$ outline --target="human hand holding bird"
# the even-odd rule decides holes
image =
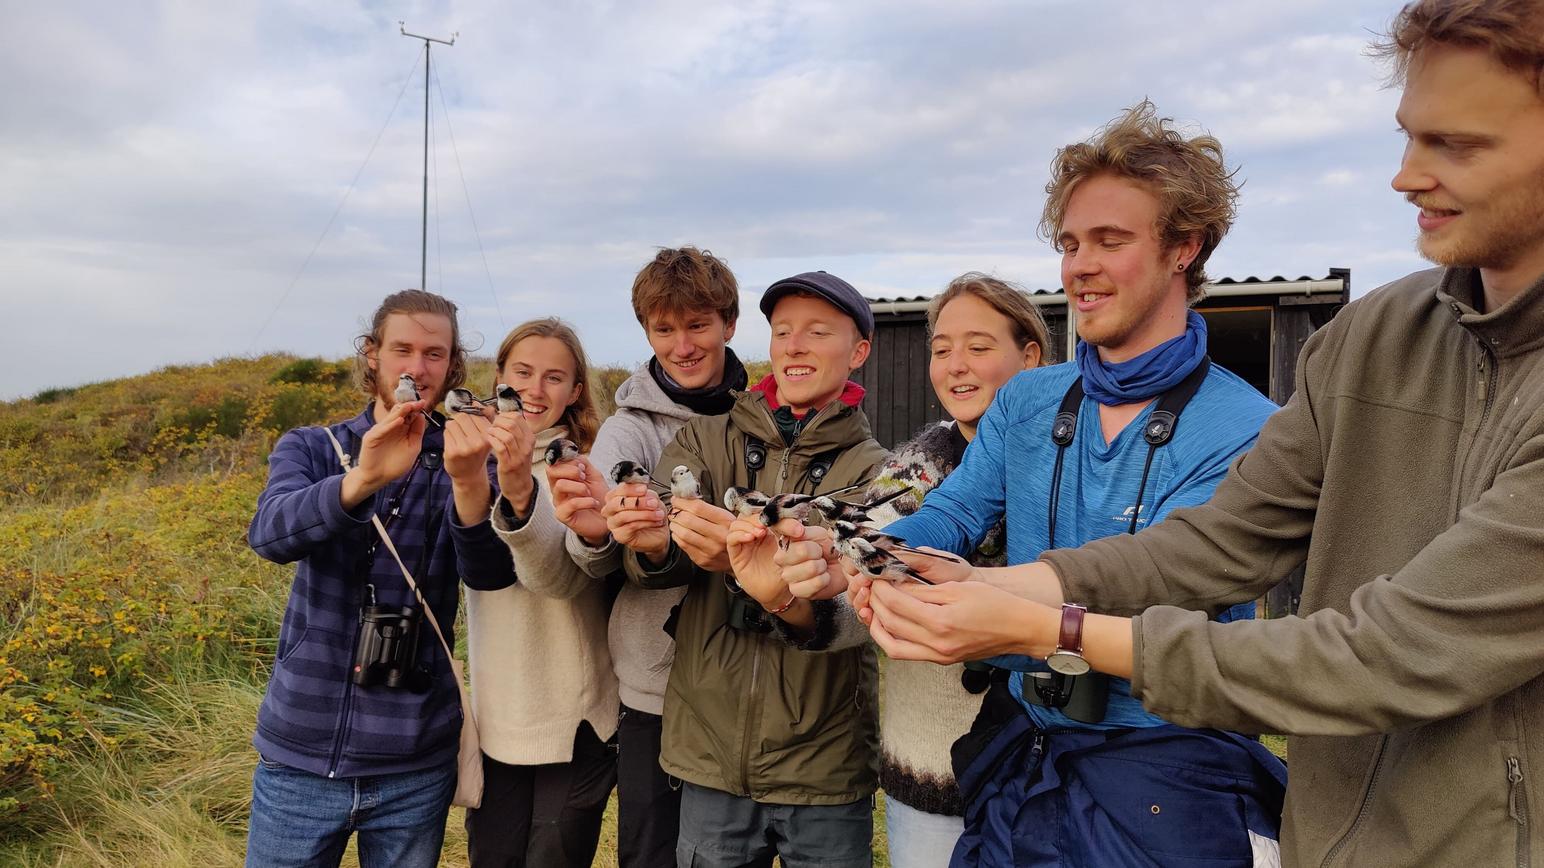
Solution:
[[[480,413],[455,414],[447,419],[444,429],[444,467],[452,482],[452,492],[458,519],[462,525],[475,525],[487,520],[491,500],[491,488],[487,474],[487,465],[490,443],[487,433],[491,425]]]
[[[601,511],[606,499],[608,488],[603,477],[586,456],[581,455],[574,459],[548,463],[546,471],[556,516],[559,521],[579,535],[590,546],[597,547],[605,543],[610,534],[606,519]]]
[[[535,484],[532,472],[532,457],[535,441],[535,434],[519,410],[501,410],[486,430],[489,447],[496,460],[498,480],[501,494],[522,520],[526,517]]]
[[[777,537],[773,530],[762,523],[758,514],[752,517],[738,516],[731,523],[726,534],[726,551],[735,580],[742,590],[769,611],[783,607],[795,598],[782,578],[782,568],[774,561],[778,551]],[[802,532],[802,526],[790,519],[779,529],[796,534]]]
[[[828,599],[846,592],[848,579],[833,545],[835,539],[828,528],[804,526],[802,530],[802,539],[788,540],[782,550],[775,553],[774,562],[780,567],[783,580],[792,594],[807,599]]]
[[[339,495],[340,505],[346,510],[352,510],[393,480],[407,473],[419,455],[426,425],[422,411],[423,402],[397,403],[383,415],[377,405],[374,424],[362,439],[353,467],[342,478]]]
[[[732,567],[727,551],[726,536],[735,517],[732,513],[698,498],[672,496],[669,525],[672,539],[693,562],[704,569],[716,572],[730,571]]]
[[[619,543],[640,553],[656,564],[662,563],[669,550],[670,536],[663,507],[658,497],[649,490],[646,482],[622,482],[607,493],[601,511],[611,535]]]
[[[1053,649],[1060,618],[1059,610],[1036,603],[984,582],[947,582],[936,585],[904,584],[876,581],[869,589],[868,623],[873,640],[893,659],[922,660],[943,664],[983,659],[1004,654],[1027,654],[1042,658]]]

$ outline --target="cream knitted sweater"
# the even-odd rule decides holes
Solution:
[[[984,697],[967,692],[962,685],[963,665],[941,666],[926,662],[885,660],[880,710],[882,759],[880,780],[887,797],[928,813],[959,816],[964,812],[953,773],[950,750],[955,740],[968,732]],[[872,523],[879,527],[917,510],[925,494],[935,488],[954,468],[954,434],[949,424],[928,426],[896,450],[867,491],[870,498],[902,488],[912,489],[911,496],[902,496],[871,513]],[[1002,564],[1004,550],[1003,525],[999,525],[987,534],[971,561],[982,566]]]
[[[505,517],[496,504],[492,512],[493,528],[513,551],[515,582],[497,591],[467,590],[467,628],[473,702],[483,752],[505,764],[530,765],[570,761],[575,733],[580,721],[588,721],[603,741],[615,733],[618,711],[617,684],[607,646],[607,603],[603,585],[582,572],[564,550],[564,527],[556,518],[546,481],[544,453],[547,444],[567,431],[557,427],[540,433],[534,448],[532,472],[537,484],[534,509],[522,525]]]

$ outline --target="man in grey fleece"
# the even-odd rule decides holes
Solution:
[[[1383,46],[1404,86],[1397,119],[1408,140],[1394,184],[1417,208],[1421,254],[1444,267],[1411,275],[1357,300],[1309,340],[1301,355],[1296,393],[1222,482],[1212,500],[1137,534],[1046,553],[1040,562],[992,571],[939,570],[933,577],[963,579],[916,591],[877,585],[853,590],[878,642],[893,656],[944,661],[1012,652],[1076,662],[1132,680],[1133,692],[1150,711],[1186,725],[1288,733],[1291,771],[1281,838],[1281,864],[1328,866],[1528,865],[1544,847],[1539,781],[1544,772],[1544,94],[1544,3],[1539,0],[1420,0],[1403,8]],[[1220,624],[1205,613],[1258,596],[1299,564],[1307,564],[1299,617]]]
[[[733,391],[746,388],[747,372],[726,344],[733,335],[738,312],[738,286],[726,264],[706,251],[687,247],[662,250],[637,275],[632,290],[632,306],[654,352],[651,360],[618,388],[615,413],[602,424],[592,452],[578,461],[549,466],[547,471],[557,516],[567,526],[566,545],[571,558],[587,574],[601,581],[620,572],[623,549],[609,532],[601,510],[611,486],[607,475],[618,461],[629,460],[651,468],[679,430],[692,416],[724,414],[733,404]],[[675,645],[666,625],[686,588],[647,590],[634,583],[623,583],[609,619],[608,639],[622,704],[618,729],[618,857],[621,868],[674,866],[681,794],[659,767],[661,713]]]

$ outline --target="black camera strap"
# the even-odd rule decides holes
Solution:
[[[1143,437],[1149,446],[1127,533],[1136,533],[1145,494],[1145,488],[1156,451],[1172,440],[1181,414],[1199,389],[1210,368],[1210,359],[1207,355],[1184,379],[1160,396],[1157,405],[1143,429]],[[1064,394],[1052,427],[1051,438],[1057,449],[1048,504],[1048,550],[1056,547],[1055,537],[1061,478],[1066,451],[1075,438],[1079,413],[1084,396],[1083,380],[1080,375]]]
[[[1074,677],[1053,673],[1032,673],[1025,676],[1026,689],[1022,692],[1026,701],[1061,710],[1073,719],[1096,724],[1103,719],[1107,688],[1107,676],[1097,673]],[[1156,451],[1172,440],[1181,414],[1197,392],[1210,369],[1210,357],[1204,358],[1184,379],[1161,395],[1142,432],[1148,448],[1127,534],[1136,534],[1146,492],[1146,486]],[[1057,450],[1049,496],[1047,549],[1056,548],[1056,528],[1061,479],[1066,452],[1075,439],[1079,415],[1084,397],[1083,378],[1079,375],[1064,394],[1049,435]]]
[[[463,716],[463,724],[458,755],[458,778],[454,804],[477,808],[480,803],[483,787],[480,742],[473,708],[465,682],[461,663],[455,656],[433,612],[399,554],[379,516],[372,513],[371,520],[380,538],[394,558],[411,590],[421,606],[439,641],[448,661],[459,693]],[[350,457],[330,428],[323,426],[346,472],[352,468]]]

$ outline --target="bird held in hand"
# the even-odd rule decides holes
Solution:
[[[457,388],[449,391],[446,395],[445,406],[449,412],[481,415],[484,406],[484,402],[476,398],[469,389]]]
[[[499,413],[522,412],[524,408],[517,391],[509,385],[500,383],[496,386],[495,393],[496,405]]]
[[[673,498],[686,499],[701,499],[700,486],[690,468],[684,465],[677,465],[671,473],[671,480],[670,491]]]
[[[829,523],[844,521],[859,524],[870,520],[869,512],[904,495],[912,493],[910,489],[902,488],[868,502],[858,504],[842,501],[828,495],[821,495],[813,498],[812,505],[824,518]]]
[[[570,440],[563,438],[556,438],[547,445],[544,455],[547,464],[552,465],[577,459],[580,454],[577,444]]]
[[[624,459],[614,465],[611,472],[611,479],[617,485],[633,483],[638,483],[650,485],[663,492],[669,491],[669,487],[654,479],[645,466],[636,462]]]
[[[758,515],[770,500],[768,496],[759,491],[747,487],[733,486],[726,490],[723,499],[723,507],[740,518],[748,518]]]
[[[411,374],[403,373],[400,377],[393,395],[395,400],[400,403],[419,401],[419,395],[415,381]]]
[[[913,581],[925,584],[933,584],[892,553],[876,546],[861,536],[854,535],[844,539],[838,538],[834,544],[836,551],[856,566],[861,574],[869,578],[899,583]]]

